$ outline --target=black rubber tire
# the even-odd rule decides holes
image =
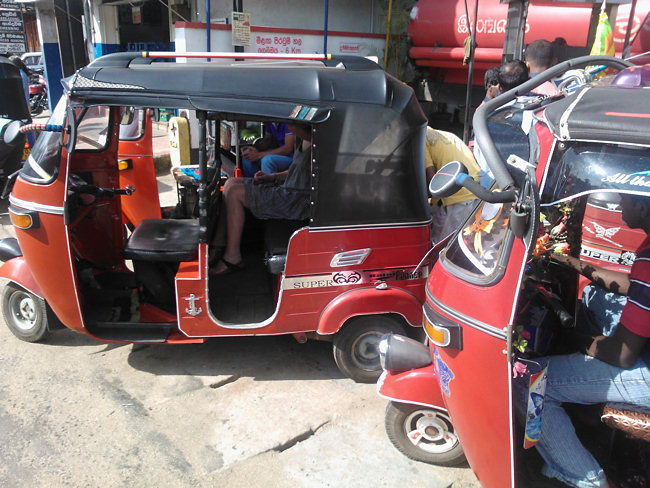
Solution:
[[[447,413],[424,406],[393,402],[389,402],[385,416],[385,426],[388,437],[395,448],[411,459],[431,464],[443,466],[454,466],[464,463],[466,459],[461,444],[455,436],[452,424]],[[408,432],[420,431],[419,441],[415,444],[408,438]],[[427,425],[431,430],[430,435],[426,435],[424,429]],[[454,439],[445,438],[446,433],[452,434]]]
[[[378,344],[382,336],[389,333],[405,335],[404,328],[398,320],[385,315],[357,317],[351,320],[334,336],[333,345],[333,352],[335,361],[340,370],[347,376],[360,383],[375,383],[381,374],[382,370],[379,360]]]
[[[44,300],[27,291],[15,284],[9,283],[3,288],[1,303],[3,316],[8,328],[15,336],[24,341],[29,342],[36,342],[42,340],[49,334],[48,325],[46,304]]]

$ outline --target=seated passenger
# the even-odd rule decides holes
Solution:
[[[252,177],[259,171],[268,174],[272,174],[284,171],[288,168],[292,161],[292,155],[294,150],[295,138],[288,128],[287,124],[271,122],[265,124],[265,133],[271,136],[275,141],[278,147],[262,151],[258,150],[252,145],[247,145],[241,148],[242,157],[242,169],[245,177]]]
[[[425,168],[427,187],[434,174],[446,164],[452,161],[461,161],[466,167],[471,177],[478,181],[480,168],[476,162],[469,147],[464,144],[462,140],[452,133],[442,131],[427,127],[425,139]],[[476,198],[469,190],[463,188],[456,193],[441,200],[435,199],[431,204],[435,207],[432,211],[432,233],[431,238],[434,243],[438,242],[461,226],[471,210]]]
[[[553,49],[553,45],[548,41],[540,39],[529,44],[525,52],[525,64],[527,65],[531,78],[545,71],[556,64],[556,60]],[[547,81],[532,90],[534,94],[549,96],[554,96],[560,94],[554,83],[550,81]]]
[[[542,471],[545,476],[558,479],[573,487],[594,487],[605,488],[610,486],[600,465],[580,442],[562,403],[597,404],[607,402],[618,402],[650,407],[650,353],[647,339],[650,335],[650,197],[623,194],[621,198],[622,218],[630,228],[642,228],[648,235],[638,250],[629,275],[591,265],[570,256],[554,257],[588,278],[598,286],[628,297],[613,335],[584,335],[573,330],[566,338],[581,351],[573,354],[549,357],[548,374],[542,418],[541,439],[535,446],[546,462]]]
[[[501,66],[498,73],[498,80],[500,93],[504,93],[526,82],[529,78],[528,66],[521,60],[513,60],[506,63]]]
[[[271,174],[261,171],[256,173],[253,178],[231,178],[226,181],[223,192],[226,214],[226,224],[227,230],[226,247],[223,255],[209,271],[213,275],[221,275],[242,269],[244,265],[240,247],[245,217],[245,208],[249,208],[253,215],[261,219],[278,219],[301,220],[308,218],[309,214],[311,163],[311,132],[308,125],[288,125],[292,134],[303,140],[300,149],[294,152],[293,161],[288,170]]]

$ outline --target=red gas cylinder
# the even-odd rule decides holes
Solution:
[[[466,82],[468,68],[462,65],[464,40],[469,34],[464,0],[419,0],[411,11],[408,32],[413,44],[409,54],[417,65],[446,69],[445,82]],[[591,4],[547,1],[530,4],[526,25],[525,40],[527,44],[538,39],[553,41],[556,37],[563,37],[569,46],[586,47],[592,8]],[[508,5],[495,0],[480,0],[478,8],[475,60],[476,75],[475,84],[482,84],[482,72],[491,66],[500,65],[505,33]],[[647,18],[650,10],[650,0],[639,0],[636,7],[631,36],[633,54],[644,52],[650,49],[650,22]],[[619,5],[616,21],[612,23],[617,51],[622,51],[631,5]],[[474,2],[469,2],[469,25],[473,25],[474,13]]]

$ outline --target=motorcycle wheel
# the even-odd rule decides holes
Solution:
[[[377,381],[382,371],[379,359],[379,352],[378,348],[381,337],[385,334],[391,333],[405,335],[404,328],[396,319],[381,315],[357,317],[351,320],[335,335],[333,342],[333,352],[335,361],[340,370],[347,376],[360,383],[373,383]]]
[[[35,95],[32,97],[30,97],[30,113],[32,116],[36,116],[40,115],[43,111],[43,106],[42,99],[39,95]]]
[[[385,416],[385,426],[388,437],[394,446],[410,459],[436,465],[447,466],[455,466],[465,462],[465,456],[461,445],[456,435],[448,414],[425,406],[393,402],[389,402]]]
[[[8,283],[5,287],[2,294],[1,306],[4,319],[9,329],[15,336],[24,341],[29,342],[36,342],[42,340],[49,334],[46,305],[44,300],[16,285],[12,283]]]

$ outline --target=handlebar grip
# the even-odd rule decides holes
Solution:
[[[468,189],[473,194],[482,200],[491,203],[500,203],[513,202],[516,198],[516,194],[514,190],[509,190],[501,192],[493,192],[485,188],[478,183],[470,176],[464,173],[461,173],[456,176],[456,183]]]

